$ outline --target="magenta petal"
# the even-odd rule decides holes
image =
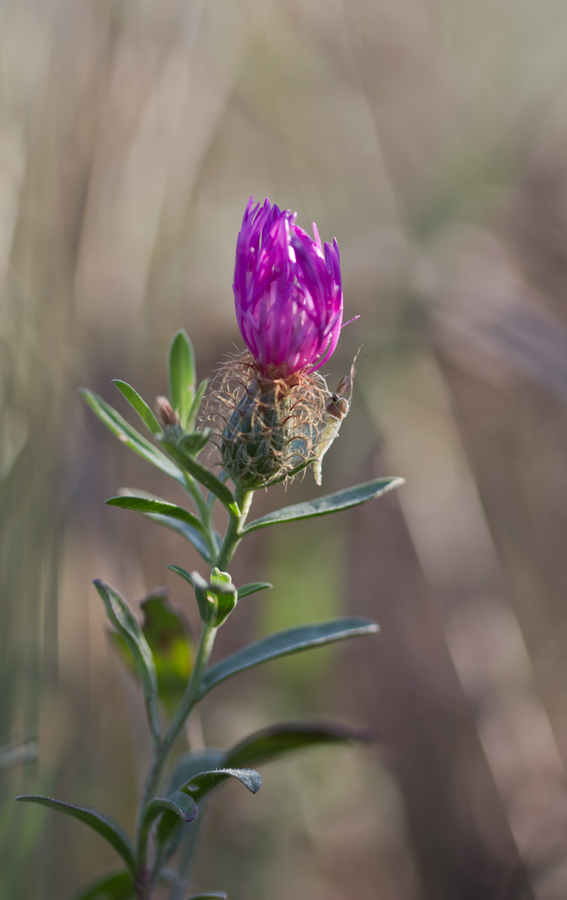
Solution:
[[[263,373],[287,377],[302,371],[317,369],[327,361],[335,350],[342,324],[343,301],[338,242],[322,245],[314,224],[315,240],[295,224],[296,214],[271,205],[267,198],[262,206],[251,197],[246,208],[237,242],[233,289],[238,324],[244,341]]]

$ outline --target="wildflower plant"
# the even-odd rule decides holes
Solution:
[[[95,584],[113,629],[112,639],[127,664],[137,673],[146,705],[151,759],[139,806],[134,840],[110,817],[94,809],[32,794],[16,798],[64,812],[90,826],[111,844],[122,860],[122,869],[104,875],[79,894],[75,900],[151,900],[158,885],[170,884],[170,900],[187,900],[190,865],[208,794],[228,779],[236,779],[255,794],[262,782],[255,767],[303,747],[354,740],[361,734],[344,726],[309,722],[285,723],[251,734],[229,749],[191,750],[185,724],[198,703],[220,683],[245,670],[283,656],[378,631],[378,626],[367,618],[349,617],[286,629],[256,641],[211,665],[209,661],[218,629],[224,625],[239,601],[272,585],[259,581],[236,586],[227,568],[240,542],[260,529],[338,512],[376,498],[403,482],[399,478],[381,478],[307,502],[295,504],[249,521],[254,492],[281,482],[314,465],[320,484],[322,456],[338,433],[338,423],[346,415],[350,401],[340,396],[352,387],[352,371],[333,395],[319,371],[335,350],[342,325],[343,299],[338,243],[322,245],[314,225],[314,240],[295,224],[295,214],[266,203],[255,206],[250,199],[238,238],[233,290],[238,324],[248,351],[228,358],[208,392],[206,380],[197,385],[194,348],[183,329],[174,336],[168,353],[169,397],[158,397],[154,411],[127,382],[114,381],[154,440],[146,439],[103,399],[87,389],[81,392],[92,410],[122,442],[175,481],[192,504],[190,509],[144,493],[124,490],[106,504],[137,512],[183,536],[203,558],[208,572],[189,571],[175,563],[168,567],[192,588],[202,624],[197,647],[192,645],[181,614],[158,588],[143,601],[141,624],[124,598],[110,585],[98,579]],[[219,475],[198,458],[210,442],[220,450],[221,469]],[[224,536],[215,529],[215,504],[223,505],[229,517]],[[227,897],[222,892],[194,893],[191,900]],[[184,750],[171,757],[184,740]]]

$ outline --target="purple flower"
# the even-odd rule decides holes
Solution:
[[[334,352],[342,325],[343,303],[339,250],[335,239],[332,246],[326,242],[323,249],[315,224],[313,227],[315,240],[295,224],[296,214],[271,205],[268,199],[255,207],[252,196],[247,205],[237,243],[234,282],[233,286],[238,324],[243,338],[263,376],[287,379],[299,373],[319,369]]]

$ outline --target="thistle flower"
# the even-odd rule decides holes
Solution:
[[[223,465],[234,481],[249,489],[260,487],[285,474],[302,462],[312,457],[324,423],[326,384],[317,370],[328,361],[335,349],[342,324],[343,302],[338,243],[322,245],[314,224],[315,240],[295,224],[296,214],[271,205],[269,201],[254,206],[252,197],[246,208],[237,242],[233,290],[238,324],[249,353],[231,357],[222,369],[216,398],[220,398],[222,430],[221,448]]]
[[[296,214],[286,210],[282,211],[266,199],[262,207],[249,198],[237,242],[235,271],[233,288],[239,329],[260,373],[265,377],[291,379],[299,373],[317,370],[329,359],[336,347],[342,323],[343,303],[339,249],[335,238],[332,246],[326,242],[323,249],[315,224],[313,227],[315,240],[295,224]]]

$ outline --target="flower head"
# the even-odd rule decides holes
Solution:
[[[233,287],[238,325],[260,375],[269,378],[292,379],[300,373],[314,371],[322,366],[334,352],[342,325],[343,303],[339,250],[336,240],[323,248],[315,225],[313,225],[315,240],[295,224],[296,214],[271,205],[267,198],[262,207],[250,198],[243,219],[237,242],[234,282]]]

